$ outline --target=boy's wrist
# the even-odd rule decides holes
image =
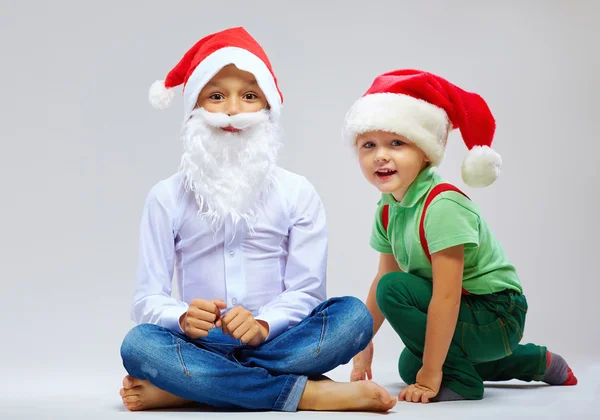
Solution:
[[[263,339],[260,341],[264,341],[268,337],[269,333],[270,330],[269,325],[266,321],[260,320],[256,320],[257,323],[259,327],[261,339]]]
[[[431,361],[424,358],[423,360],[423,364],[422,369],[424,373],[429,373],[433,374],[438,372],[442,370],[443,366],[443,360],[442,363],[436,363]]]
[[[251,346],[255,347],[263,343],[267,338],[270,330],[269,325],[266,321],[260,320],[255,320],[256,324],[258,325],[259,331],[257,335],[250,341],[247,343]]]

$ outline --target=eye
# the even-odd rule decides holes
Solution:
[[[406,143],[400,140],[393,140],[392,142],[392,146],[401,146],[405,144]]]
[[[210,99],[215,100],[223,100],[224,98],[224,96],[222,94],[218,93],[214,93],[209,96]]]
[[[250,100],[250,101],[258,99],[258,95],[257,95],[253,93],[248,93],[243,96],[243,98],[246,100]]]
[[[372,148],[376,146],[374,142],[367,142],[362,146],[365,148]]]

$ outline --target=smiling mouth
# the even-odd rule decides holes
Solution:
[[[231,126],[226,126],[228,127],[224,127],[220,128],[224,131],[225,131],[233,133],[241,132],[243,130],[235,128]]]
[[[376,176],[380,177],[378,178],[386,179],[397,173],[397,171],[396,170],[386,169],[382,169],[384,170],[379,170],[375,172]]]

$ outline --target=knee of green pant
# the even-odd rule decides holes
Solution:
[[[398,280],[400,280],[403,273],[399,272],[390,272],[381,277],[378,283],[376,291],[376,300],[379,308],[383,311],[387,303],[386,297],[393,293],[396,294],[398,289],[398,287],[402,287],[402,282]],[[392,286],[394,290],[392,292]]]
[[[469,400],[479,400],[483,399],[484,393],[484,387],[483,382],[475,384],[466,385],[457,380],[451,380],[449,381],[443,380],[442,385],[447,387],[454,392],[463,397]]]
[[[422,368],[422,363],[421,359],[413,354],[408,348],[404,348],[404,349],[400,355],[398,363],[398,371],[400,376],[404,382],[408,384],[412,384],[416,382],[416,378],[418,371]]]
[[[421,366],[416,366],[404,358],[403,359],[404,352],[400,357],[398,363],[398,372],[401,379],[408,385],[416,383],[416,376]]]

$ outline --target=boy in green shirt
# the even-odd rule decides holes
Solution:
[[[399,393],[399,400],[422,402],[483,398],[483,382],[513,379],[543,381],[552,385],[575,385],[578,381],[562,357],[534,344],[520,345],[528,306],[517,273],[473,202],[457,188],[445,182],[433,169],[442,161],[449,131],[458,127],[469,152],[462,166],[463,181],[471,187],[484,187],[494,182],[500,172],[501,158],[491,147],[496,123],[485,101],[478,95],[464,91],[438,76],[417,70],[397,70],[378,76],[364,96],[352,106],[346,118],[345,135],[356,148],[362,173],[383,195],[377,209],[370,244],[381,253],[378,272],[370,289],[366,304],[374,318],[374,336],[386,318],[400,336],[406,347],[399,358],[399,374],[408,385]],[[372,343],[353,359],[352,380],[371,379]]]

